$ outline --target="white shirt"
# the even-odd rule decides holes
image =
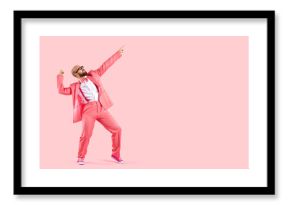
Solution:
[[[84,82],[83,81],[80,85],[80,88],[83,94],[87,100],[91,102],[92,101],[98,101],[98,91],[94,83],[87,78],[88,80]]]

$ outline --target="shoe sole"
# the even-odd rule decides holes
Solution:
[[[123,160],[121,161],[116,160],[115,158],[111,157],[114,162],[120,164],[124,164],[124,161]]]
[[[83,162],[77,162],[79,166],[80,165],[85,165],[85,163]]]

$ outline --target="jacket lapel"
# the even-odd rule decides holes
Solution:
[[[90,80],[95,84],[97,89],[99,93],[103,91],[102,90],[99,80],[98,80],[95,78],[91,76],[87,76],[89,80]]]

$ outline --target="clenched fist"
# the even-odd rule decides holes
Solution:
[[[61,75],[65,74],[64,73],[63,69],[60,69],[59,74]]]

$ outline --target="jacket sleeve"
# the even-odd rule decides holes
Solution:
[[[71,93],[71,88],[69,87],[65,88],[63,85],[63,77],[64,79],[63,75],[59,74],[58,76],[57,74],[57,85],[58,91],[60,94],[67,95],[71,95],[72,91]]]
[[[119,59],[121,56],[121,54],[119,50],[115,53],[108,59],[98,68],[95,70],[93,71],[97,73],[98,73],[99,76],[101,76],[106,72],[109,67],[113,65],[115,61]]]

